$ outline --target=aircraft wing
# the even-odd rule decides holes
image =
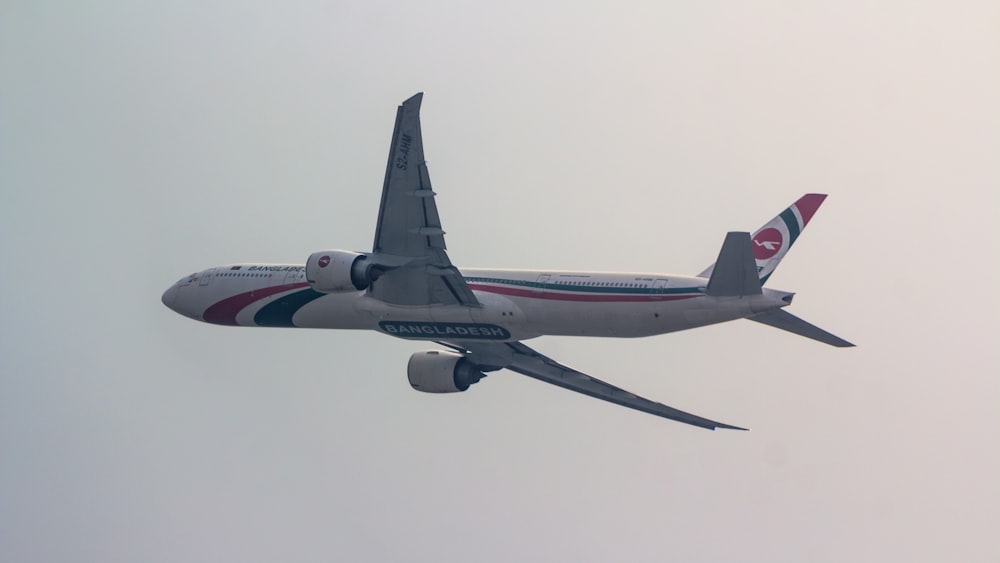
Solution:
[[[424,155],[419,117],[422,92],[404,101],[398,109],[389,154],[373,247],[373,257],[385,270],[372,284],[369,291],[372,296],[386,302],[403,305],[480,305],[459,271],[450,261],[446,253],[444,238]]]
[[[550,384],[639,411],[676,421],[712,430],[719,428],[725,429],[744,430],[748,429],[717,422],[688,413],[639,396],[554,361],[520,342],[504,343],[469,341],[441,342],[441,343],[466,354],[471,362],[489,368],[504,368]]]

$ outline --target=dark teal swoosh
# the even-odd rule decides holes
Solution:
[[[285,284],[256,289],[231,296],[216,303],[207,308],[203,314],[204,321],[209,323],[233,326],[237,325],[236,317],[241,310],[253,303],[275,294],[307,286],[307,282],[292,284]]]
[[[786,225],[790,235],[790,240],[787,246],[789,249],[798,237],[800,233],[798,222],[790,206],[789,208],[785,210],[779,215]]]
[[[264,327],[294,327],[292,320],[293,315],[303,306],[325,294],[317,292],[310,288],[283,296],[260,309],[254,317],[255,324]]]

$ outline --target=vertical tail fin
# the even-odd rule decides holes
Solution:
[[[753,233],[752,238],[753,251],[761,286],[765,283],[827,196],[823,194],[811,194],[803,196],[777,216]],[[711,277],[716,264],[712,264],[698,276],[702,277]]]

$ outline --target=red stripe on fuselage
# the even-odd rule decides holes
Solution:
[[[233,326],[237,325],[236,316],[242,309],[259,300],[286,291],[307,287],[309,283],[304,282],[292,284],[286,284],[262,288],[228,297],[212,305],[205,310],[203,317],[205,322],[215,324]]]
[[[606,294],[566,293],[554,292],[550,290],[542,291],[502,286],[475,284],[468,284],[472,290],[526,298],[584,302],[653,302],[683,300],[697,297],[701,295],[637,294]]]

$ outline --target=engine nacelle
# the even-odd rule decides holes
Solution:
[[[466,391],[470,385],[478,382],[485,374],[480,371],[479,367],[469,361],[461,354],[449,351],[434,351],[415,352],[410,358],[407,369],[409,382],[413,388],[419,391],[431,393],[445,393]]]
[[[365,290],[371,282],[366,261],[367,255],[359,253],[341,250],[330,250],[313,253],[307,260],[305,269],[306,279],[314,291],[328,293]]]

